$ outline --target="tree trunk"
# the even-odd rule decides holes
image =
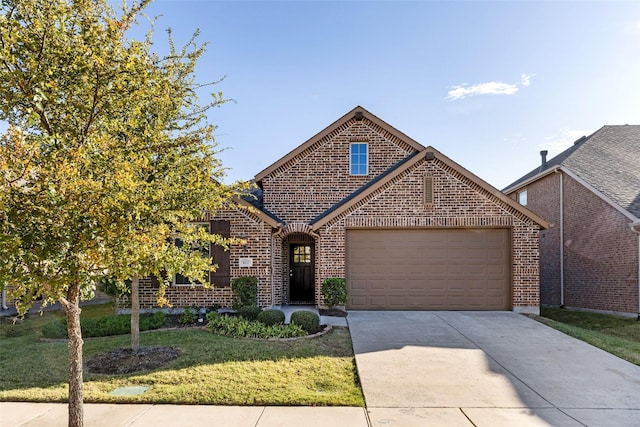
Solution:
[[[131,347],[134,352],[137,352],[140,348],[140,341],[139,318],[140,313],[139,294],[139,278],[137,274],[134,274],[131,285]]]
[[[80,287],[77,282],[68,288],[66,301],[61,301],[66,313],[69,341],[68,345],[69,355],[69,381],[68,404],[68,427],[83,427],[83,342],[80,323],[80,316],[81,310],[79,306],[80,298]]]

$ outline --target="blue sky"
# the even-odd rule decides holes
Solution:
[[[227,77],[213,89],[236,101],[211,111],[208,119],[217,126],[218,147],[227,149],[219,155],[228,171],[227,181],[249,179],[359,104],[425,146],[431,145],[494,186],[502,188],[539,164],[539,150],[548,149],[552,157],[582,135],[588,135],[606,124],[640,124],[640,2],[554,2],[519,2],[352,1],[212,1],[158,0],[145,11],[150,16],[161,15],[156,25],[157,50],[162,53],[166,36],[162,30],[171,27],[177,43],[184,43],[197,28],[201,31],[199,40],[210,43],[198,66],[197,78],[201,83]]]

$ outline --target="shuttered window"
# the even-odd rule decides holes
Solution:
[[[208,248],[195,248],[201,251],[203,256],[213,258],[212,263],[217,265],[216,272],[209,272],[209,284],[219,287],[226,287],[230,286],[230,252],[223,247],[213,244],[209,244]],[[230,222],[222,220],[213,220],[208,223],[199,223],[198,226],[206,227],[211,234],[216,234],[226,238],[230,238]],[[202,283],[189,281],[189,278],[177,273],[174,277],[173,284],[178,286],[183,285],[193,286],[202,285]],[[176,239],[175,244],[180,246],[183,242],[179,239]]]
[[[210,284],[219,287],[226,287],[230,286],[230,252],[222,247],[211,243],[210,248],[210,254],[213,259],[213,263],[217,265],[217,270],[210,273]],[[230,222],[223,220],[212,220],[210,223],[210,232],[226,238],[230,238]]]
[[[179,286],[185,286],[202,285],[202,282],[192,281],[187,277],[181,274],[176,274],[174,277],[173,284]],[[210,250],[212,245],[204,246],[200,246],[192,245],[192,250],[200,252],[203,257],[208,258],[211,256]],[[205,228],[210,233],[210,223],[196,223],[195,226]],[[182,247],[183,241],[179,238],[175,238],[174,244],[179,247]]]

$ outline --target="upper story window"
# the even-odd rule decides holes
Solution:
[[[517,200],[521,205],[526,206],[527,206],[527,191],[526,189],[517,193]]]
[[[351,143],[350,154],[350,175],[368,175],[368,143]]]

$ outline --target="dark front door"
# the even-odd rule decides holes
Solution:
[[[290,303],[305,304],[314,304],[315,297],[314,290],[314,260],[313,246],[309,244],[292,244],[290,247]]]

